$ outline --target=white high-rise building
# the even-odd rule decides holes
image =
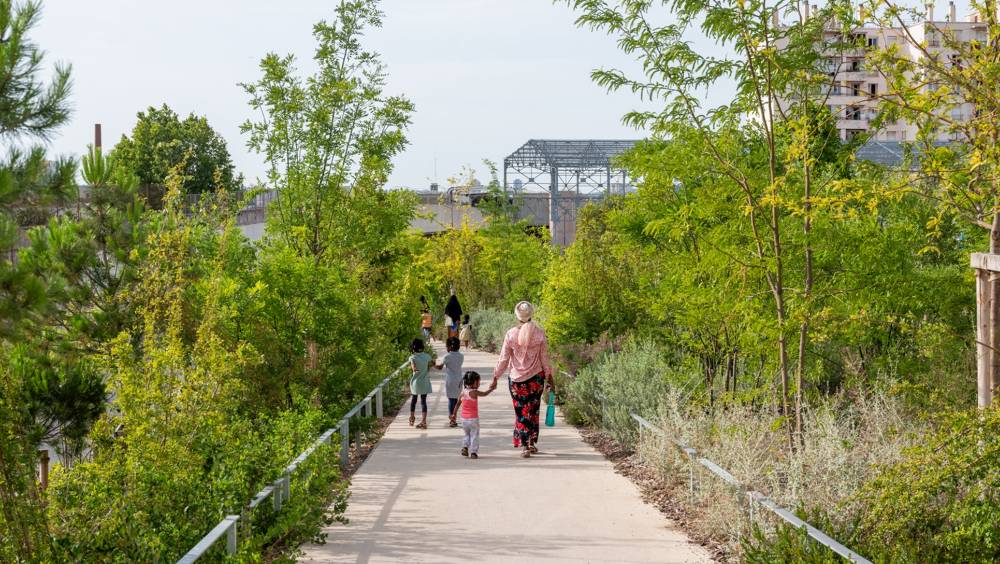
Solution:
[[[955,4],[949,1],[949,9],[943,20],[935,20],[934,4],[927,4],[924,20],[904,28],[861,27],[851,32],[863,48],[828,54],[825,67],[831,80],[832,89],[825,103],[837,117],[837,126],[843,140],[868,131],[877,110],[878,98],[886,93],[887,86],[885,78],[865,63],[870,50],[897,44],[901,53],[916,61],[929,55],[941,56],[950,64],[958,65],[962,63],[941,39],[946,33],[958,41],[987,40],[987,25],[981,21],[978,14],[969,15],[965,21],[957,21]],[[879,141],[914,141],[917,129],[914,125],[902,122],[886,124],[873,138]],[[969,119],[972,111],[971,105],[964,104],[951,110],[952,118],[958,120]],[[830,24],[824,38],[832,43],[837,41],[841,33],[837,26]],[[926,42],[926,54],[919,46]],[[816,5],[811,10],[817,12]],[[924,88],[934,88],[933,84]]]

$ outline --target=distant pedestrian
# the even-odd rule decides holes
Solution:
[[[448,301],[444,311],[446,327],[447,337],[458,337],[459,325],[463,313],[462,308],[456,296],[453,292]]]
[[[432,314],[428,308],[424,308],[421,317],[421,327],[424,340],[429,342],[431,337],[431,333],[433,320]]]
[[[505,336],[499,361],[494,372],[494,378],[501,376],[510,367],[509,387],[513,403],[515,418],[513,437],[513,446],[522,448],[521,456],[525,459],[538,452],[539,416],[542,394],[547,386],[555,391],[548,354],[546,333],[531,319],[535,309],[528,301],[522,301],[515,306],[514,312],[520,324],[508,330]]]
[[[490,386],[486,391],[479,391],[481,375],[474,371],[467,371],[463,377],[464,388],[453,413],[461,412],[463,433],[463,439],[461,455],[474,459],[478,458],[480,427],[478,404],[478,398],[487,396],[497,388],[497,380],[495,376]]]
[[[459,339],[467,350],[469,348],[473,335],[473,328],[470,322],[470,317],[467,313],[464,317],[459,336]]]
[[[445,389],[448,400],[449,427],[457,427],[455,408],[462,390],[464,355],[459,351],[460,347],[459,339],[453,337],[446,340],[447,353],[435,367],[445,371]]]
[[[413,427],[415,420],[415,408],[418,396],[421,402],[422,412],[422,420],[416,427],[422,429],[427,429],[427,396],[432,390],[428,371],[432,360],[431,356],[424,351],[425,346],[422,339],[417,338],[413,340],[410,347],[412,353],[408,360],[412,371],[410,380],[411,400],[409,423]]]

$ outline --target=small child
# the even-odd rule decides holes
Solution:
[[[420,397],[422,412],[422,420],[416,427],[422,429],[427,429],[427,396],[432,390],[428,370],[432,360],[431,356],[424,352],[424,343],[422,339],[414,338],[410,348],[412,353],[409,358],[412,374],[410,379],[411,399],[409,425],[413,427],[415,420],[415,409],[417,397]]]
[[[421,319],[421,328],[423,336],[425,340],[430,340],[431,336],[431,332],[433,320],[432,314],[431,314],[429,309],[425,307],[422,312]]]
[[[468,371],[463,376],[464,388],[455,409],[455,415],[461,408],[462,424],[464,434],[461,452],[461,456],[467,456],[472,459],[478,459],[479,438],[480,430],[478,407],[478,398],[488,395],[497,388],[497,377],[494,377],[490,387],[485,391],[479,391],[481,375],[474,371]]]
[[[470,320],[470,316],[468,314],[464,315],[459,338],[464,345],[467,350],[470,346],[470,342],[472,339],[472,333],[473,329]]]
[[[435,367],[439,369],[445,368],[445,382],[446,394],[448,398],[449,420],[449,426],[454,428],[458,426],[456,421],[455,408],[461,393],[463,379],[462,372],[462,368],[464,360],[464,355],[459,351],[460,345],[459,339],[454,337],[449,337],[446,342],[447,353]]]

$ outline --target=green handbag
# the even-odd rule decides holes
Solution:
[[[545,425],[551,427],[555,425],[555,404],[554,393],[550,391],[549,396],[549,402],[547,408],[545,420]]]

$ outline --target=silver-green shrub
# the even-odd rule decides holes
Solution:
[[[512,312],[506,312],[494,309],[480,309],[473,311],[470,315],[470,321],[473,327],[473,343],[476,347],[489,352],[497,353],[502,345],[504,336],[509,329],[518,324]]]

